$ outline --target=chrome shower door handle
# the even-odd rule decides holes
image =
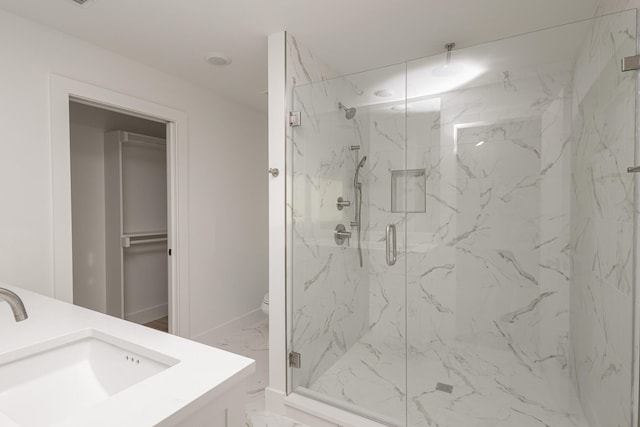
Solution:
[[[392,266],[396,263],[397,257],[397,247],[396,232],[396,228],[394,224],[388,224],[386,228],[386,259],[387,265]]]

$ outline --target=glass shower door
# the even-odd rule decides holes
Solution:
[[[290,390],[391,425],[405,425],[406,403],[406,260],[404,247],[407,197],[406,181],[414,176],[406,167],[405,85],[406,65],[402,64],[294,88],[293,109],[301,112],[301,125],[291,129],[291,167],[289,259],[290,265],[290,351],[301,363],[289,370]],[[379,91],[369,90],[373,84]]]
[[[408,365],[407,404],[409,426],[524,426],[583,427],[631,425],[633,314],[632,269],[633,227],[633,177],[625,172],[634,157],[635,101],[635,73],[621,73],[620,58],[636,54],[636,12],[631,11],[453,51],[449,61],[445,54],[409,62],[407,78],[408,115],[407,122],[409,168],[424,171],[425,180],[415,178],[415,189],[423,185],[427,203],[407,216],[407,291]]]
[[[288,218],[287,263],[289,350],[296,366],[289,369],[289,390],[392,426],[491,427],[578,427],[631,426],[636,403],[634,359],[637,355],[634,276],[635,177],[625,169],[634,165],[636,117],[636,72],[620,72],[621,58],[636,54],[636,11],[632,10],[459,50],[388,67],[294,88],[292,104],[303,120],[288,133]]]

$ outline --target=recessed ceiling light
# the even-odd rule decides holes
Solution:
[[[401,104],[395,105],[389,108],[393,111],[398,112],[402,112],[410,110],[413,108],[412,105],[403,103]]]
[[[219,53],[209,53],[205,58],[205,59],[209,64],[219,66],[223,66],[231,64],[232,60],[227,56],[223,54]]]
[[[394,93],[394,91],[393,90],[385,89],[375,90],[374,95],[375,95],[379,97],[387,98],[392,96]]]
[[[89,7],[94,4],[97,0],[71,0],[73,3],[77,5],[85,8]]]

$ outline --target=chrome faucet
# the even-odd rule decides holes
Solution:
[[[7,302],[13,311],[14,317],[17,322],[22,321],[28,318],[26,310],[22,301],[18,295],[13,292],[9,290],[4,288],[0,288],[0,301],[2,300]]]

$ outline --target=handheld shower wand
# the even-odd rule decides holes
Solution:
[[[363,167],[367,159],[367,157],[366,155],[362,157],[356,168],[356,170],[354,178],[354,187],[359,186],[361,186],[361,184],[358,180],[359,174],[360,169]]]

